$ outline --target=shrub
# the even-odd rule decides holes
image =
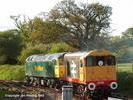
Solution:
[[[64,52],[69,52],[78,50],[74,48],[65,43],[55,43],[57,44],[52,44],[51,48],[49,52],[50,53]]]
[[[48,45],[40,44],[39,45],[31,46],[28,47],[23,49],[19,57],[18,58],[19,63],[24,64],[27,57],[34,54],[46,54],[48,50],[49,46]]]
[[[7,59],[6,55],[0,55],[0,64],[4,64],[5,63]]]
[[[118,82],[119,86],[118,89],[121,93],[125,95],[129,95],[133,94],[133,73],[121,72],[119,72],[118,75]]]
[[[17,56],[21,54],[20,53],[22,49],[24,46],[23,40],[21,36],[17,31],[18,30],[6,30],[8,31],[0,32],[0,63],[3,64],[16,64],[17,60]]]
[[[76,49],[70,46],[65,43],[57,43],[55,44],[41,44],[33,46],[27,46],[27,48],[24,48],[21,53],[19,57],[18,58],[19,63],[24,64],[27,57],[34,54],[45,54],[50,53],[65,52],[69,52],[77,50]]]

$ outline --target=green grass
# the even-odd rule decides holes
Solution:
[[[25,76],[25,73],[24,66],[18,65],[0,65],[0,80],[23,80]]]
[[[25,74],[24,65],[0,65],[0,80],[24,80]],[[15,94],[13,91],[9,91],[9,88],[2,84],[0,84],[0,100],[5,100],[5,94],[10,94],[14,93]],[[16,100],[18,99],[14,99],[12,100]]]
[[[117,64],[117,68],[118,72],[132,72],[133,74],[133,63],[119,63],[121,64]]]

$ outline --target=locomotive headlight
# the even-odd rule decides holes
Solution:
[[[103,66],[103,61],[101,59],[99,62],[98,60],[98,65],[101,66]]]
[[[111,82],[110,87],[112,89],[117,89],[118,85],[116,82]]]
[[[94,90],[96,87],[97,86],[93,83],[89,83],[88,86],[89,91],[90,90]]]

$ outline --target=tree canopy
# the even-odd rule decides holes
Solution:
[[[112,13],[112,8],[108,6],[104,6],[98,3],[92,4],[85,3],[79,4],[81,5],[76,4],[74,0],[63,0],[54,7],[51,11],[49,17],[50,20],[53,20],[59,23],[67,29],[66,33],[63,39],[64,41],[73,46],[82,49],[93,49],[99,47],[98,45],[103,46],[100,44],[104,44],[106,42],[104,40],[107,35],[105,31],[109,28],[110,22],[110,17]],[[104,43],[100,43],[103,42],[104,42]]]
[[[131,28],[133,27],[129,28],[124,32],[123,32],[121,36],[116,36],[112,37],[111,41],[111,45],[110,45],[112,52],[114,52],[116,54],[116,58],[117,57],[119,62],[132,62],[133,60],[133,28]]]
[[[90,4],[86,2],[87,3],[77,3],[73,0],[64,0],[60,2],[49,12],[48,13],[47,17],[41,17],[37,16],[32,19],[28,17],[24,16],[11,16],[11,17],[14,21],[17,28],[17,31],[25,42],[26,46],[21,52],[20,56],[18,57],[19,61],[24,63],[26,57],[32,54],[37,53],[48,53],[78,50],[87,50],[103,48],[108,49],[115,53],[118,59],[125,58],[123,59],[131,58],[132,54],[133,54],[132,50],[133,42],[133,28],[128,28],[124,33],[123,31],[122,36],[117,36],[111,37],[109,36],[110,24],[110,17],[112,14],[112,8],[109,6],[103,5],[98,3],[94,3]],[[4,49],[2,48],[1,47],[0,52],[4,54]],[[1,57],[5,58],[8,56],[2,55]]]
[[[19,33],[18,34],[16,30],[6,30],[8,31],[0,32],[0,64],[4,63],[8,63],[13,64],[17,62],[17,57],[20,53],[21,50],[24,45],[21,37]]]
[[[124,32],[122,34],[123,36],[128,38],[133,39],[133,27],[129,28]]]

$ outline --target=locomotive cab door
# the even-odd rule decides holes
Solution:
[[[55,77],[59,78],[57,77],[63,77],[67,74],[64,73],[66,73],[65,69],[64,62],[63,58],[60,58],[55,60],[55,65],[54,63],[55,67]]]
[[[60,60],[56,59],[52,62],[54,62],[55,73],[55,77],[58,78],[59,76],[59,61]]]
[[[85,69],[86,63],[85,65],[86,62],[84,58],[82,59],[80,59],[80,63],[79,72],[80,81],[82,81],[82,82],[87,80],[85,80],[85,76],[86,70]]]
[[[64,59],[61,57],[59,60],[59,77],[65,77],[66,73],[64,62]]]

